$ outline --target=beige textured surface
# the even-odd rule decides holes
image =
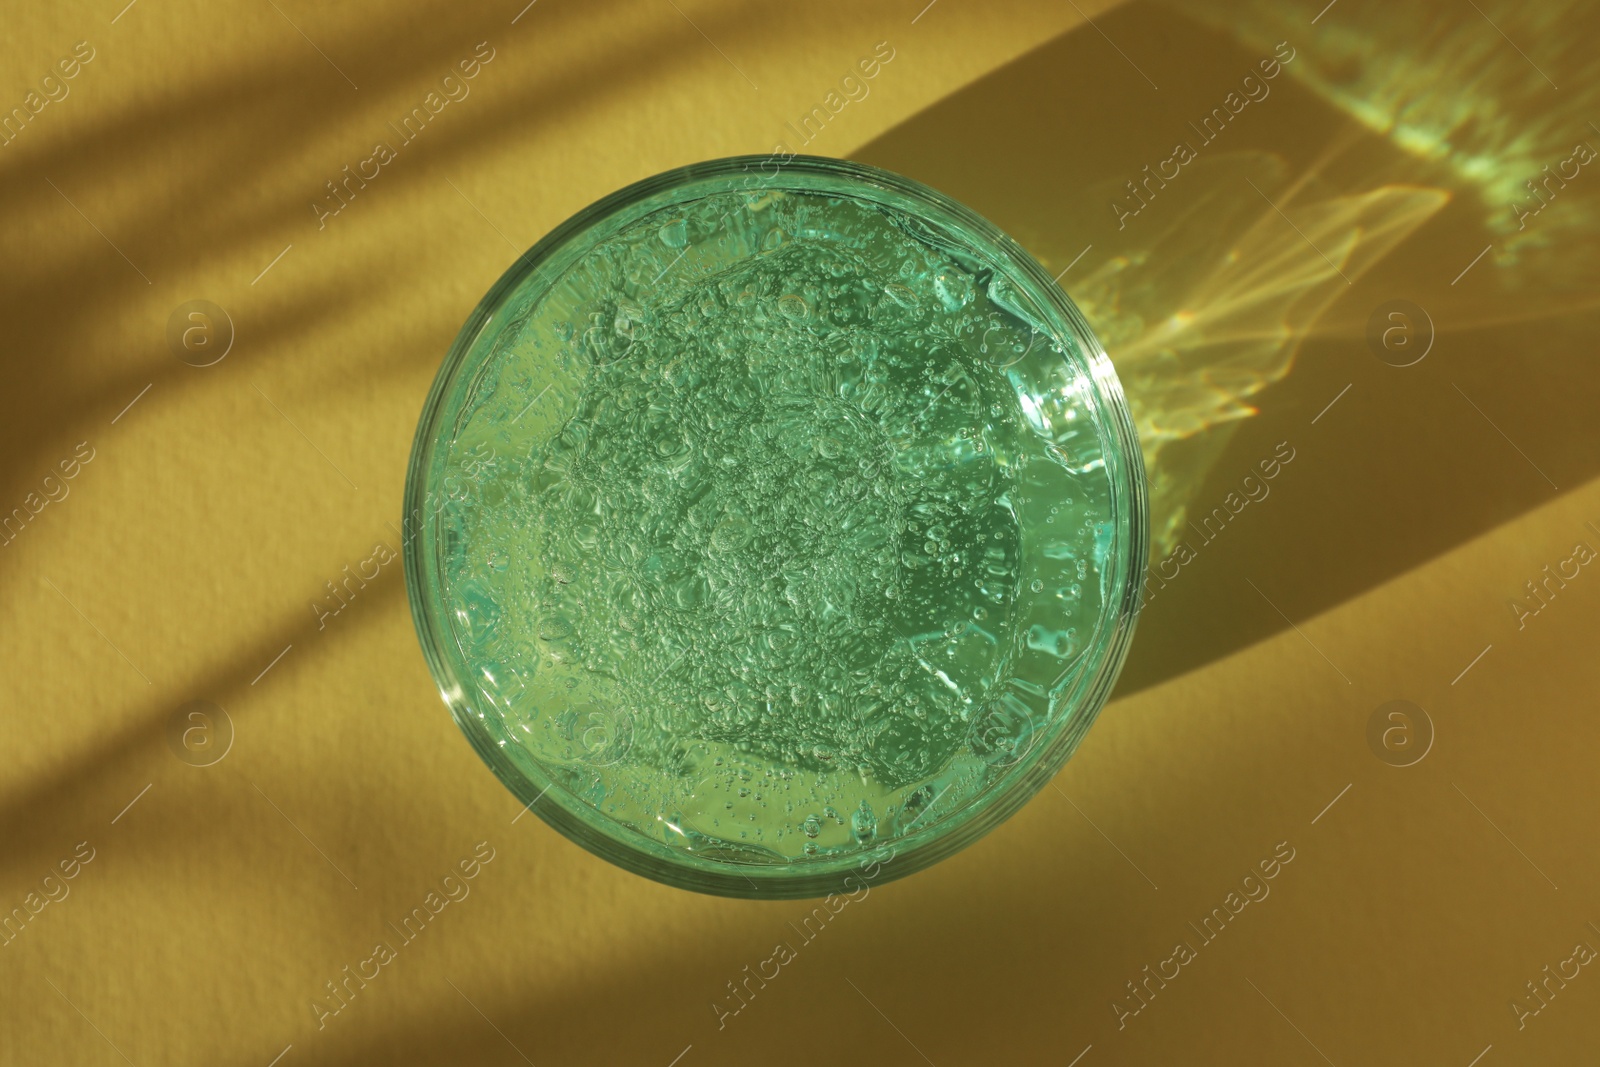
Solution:
[[[1600,861],[1592,853],[1600,572],[1586,566],[1521,631],[1507,602],[1581,540],[1600,550],[1592,289],[1582,226],[1547,259],[1489,257],[1450,283],[1494,232],[1479,194],[1345,118],[1307,82],[1285,77],[1229,149],[1273,155],[1254,193],[1224,168],[1162,193],[1173,214],[1118,230],[1098,188],[1170,153],[1168,133],[1222,99],[1277,27],[1246,13],[1236,35],[1148,5],[607,3],[320,5],[294,0],[232,6],[112,1],[10,13],[0,52],[0,105],[17,104],[81,40],[95,55],[0,153],[6,357],[0,365],[0,515],[56,494],[0,550],[6,764],[0,775],[0,914],[23,909],[0,949],[0,1064],[355,1064],[1081,1063],[1461,1064],[1590,1062],[1600,981],[1587,966],[1521,1027],[1509,1003],[1583,941],[1600,949]],[[660,887],[606,866],[528,817],[480,764],[437,701],[413,635],[397,561],[318,628],[325,583],[392,547],[414,418],[454,330],[514,255],[575,210],[634,179],[696,159],[769,149],[881,40],[895,56],[808,150],[865,159],[939,185],[1015,232],[1056,271],[1091,243],[1067,289],[1129,261],[1117,308],[1156,324],[1198,298],[1155,266],[1253,248],[1321,271],[1297,226],[1338,259],[1374,217],[1325,207],[1381,186],[1444,189],[1449,206],[1409,219],[1411,236],[1328,294],[1298,360],[1185,491],[1208,507],[1281,439],[1298,450],[1272,491],[1151,603],[1122,692],[1056,783],[1000,830],[953,860],[850,905],[808,942],[794,932],[808,906],[714,900]],[[309,204],[482,41],[494,58],[323,230]],[[1437,350],[1415,368],[1385,367],[1361,340],[1369,311],[1396,295],[1420,302],[1440,324]],[[1396,769],[1368,750],[1368,716],[1395,697],[1424,705],[1438,734],[1423,762]],[[204,369],[178,362],[166,341],[170,313],[195,298],[225,307],[237,334],[224,360]],[[219,763],[187,766],[166,739],[176,712],[194,699],[224,706],[236,735]],[[1189,931],[1283,841],[1295,857],[1210,945]],[[1550,70],[1565,96],[1502,100],[1504,118],[1559,115],[1583,138],[1584,69]],[[1113,1003],[1187,938],[1197,956],[1122,1030]],[[1283,228],[1248,240],[1184,211],[1231,190]],[[1382,8],[1346,2],[1298,32],[1299,64]],[[736,1015],[729,988],[784,941],[798,952]],[[325,987],[383,942],[395,953],[340,1011]],[[1592,224],[1600,180],[1587,172],[1549,210]],[[1487,15],[1537,59],[1557,45],[1498,4]],[[1476,91],[1523,60],[1471,11],[1491,45]],[[430,903],[438,913],[408,942],[389,925]],[[1251,323],[1270,332],[1284,309],[1268,301]],[[1416,94],[1468,91],[1418,75]],[[1408,46],[1372,26],[1373,49]]]

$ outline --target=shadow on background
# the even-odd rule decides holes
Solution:
[[[156,95],[86,116],[77,138],[39,142],[42,134],[26,126],[0,157],[0,198],[16,216],[39,228],[36,256],[0,263],[0,313],[11,349],[27,357],[0,361],[0,395],[8,399],[0,440],[0,508],[20,507],[57,460],[62,427],[100,428],[148,383],[201,375],[165,351],[166,318],[150,316],[151,295],[171,291],[164,312],[196,297],[217,300],[232,312],[240,344],[260,358],[294,352],[297,341],[382,310],[396,317],[415,308],[407,293],[439,282],[435,265],[418,250],[387,242],[343,243],[340,270],[302,281],[285,296],[281,270],[270,288],[251,291],[251,275],[287,244],[329,241],[309,206],[381,139],[398,147],[399,159],[355,195],[349,211],[377,211],[376,202],[438,195],[430,209],[460,215],[477,240],[496,241],[494,224],[440,178],[441,169],[465,186],[475,161],[614,96],[633,93],[688,57],[641,33],[610,42],[612,68],[600,79],[584,61],[558,53],[528,58],[526,41],[508,42],[505,16],[433,2],[334,45],[340,68],[360,83],[358,92],[284,21],[275,49],[189,85],[183,95]],[[328,389],[358,388],[364,376],[434,366],[461,323],[456,316],[412,328],[401,345],[370,346],[322,369]],[[408,145],[393,128],[482,39],[496,48],[496,59],[481,68],[472,93],[448,107]],[[541,36],[560,37],[610,5],[551,5],[539,11]],[[117,338],[93,332],[103,321],[74,310],[115,308],[127,329]],[[80,88],[104,74],[112,51],[105,42],[77,77]],[[726,16],[701,19],[704,28],[734,36],[747,19]],[[192,278],[197,267],[209,275],[206,291],[171,290],[173,277]],[[107,174],[138,176],[154,170],[166,175],[164,182],[106,182]],[[242,272],[236,256],[251,246],[261,249],[259,262]],[[508,262],[538,235],[518,235],[503,257]],[[238,375],[241,361],[235,357],[203,373]],[[512,92],[482,93],[496,79],[517,81]],[[249,318],[231,298],[248,295],[258,314]],[[114,346],[126,349],[113,367],[104,366],[103,353]],[[54,108],[34,120],[42,131],[59,121]],[[328,219],[328,231],[344,234],[350,219]],[[582,206],[583,191],[573,189],[573,211]]]
[[[318,237],[308,202],[371,141],[340,139],[336,131],[350,122],[342,94],[355,92],[317,52],[293,42],[290,60],[259,59],[254,66],[233,66],[182,96],[151,99],[90,120],[80,139],[33,145],[40,135],[26,126],[0,159],[0,198],[17,213],[58,218],[69,240],[40,241],[38,259],[0,263],[0,309],[10,346],[31,358],[0,361],[0,394],[6,401],[0,428],[0,519],[45,493],[40,481],[62,457],[63,428],[100,442],[108,421],[149,382],[228,374],[246,394],[263,357],[306,358],[294,342],[356,314],[407,305],[407,286],[425,285],[430,263],[396,261],[394,248],[370,243],[332,279],[304,281],[259,321],[236,316],[239,339],[233,358],[202,370],[183,365],[158,342],[147,341],[109,368],[102,365],[107,339],[94,337],[90,317],[71,314],[74,306],[148,307],[147,274],[162,283],[194,267],[197,252],[214,275],[225,256],[255,242],[304,241]],[[580,64],[540,63],[517,95],[504,94],[493,103],[470,96],[401,151],[406,155],[360,196],[392,198],[436,177],[439,159],[461,160],[490,145],[489,134],[514,128],[529,133],[529,107],[540,123],[585,106],[598,93],[623,92],[673,59],[641,37],[618,43],[626,73],[597,83]],[[503,17],[450,18],[457,8],[438,4],[336,51],[362,84],[360,104],[376,136],[400,141],[384,124],[421,100],[417,71],[447,72],[485,36],[504,47]],[[46,815],[84,802],[80,785],[158,750],[171,701],[157,698],[135,726],[93,736],[75,761],[0,799],[0,824],[16,828],[5,862],[30,867],[54,845]],[[312,616],[300,610],[292,619],[260,624],[258,636],[187,685],[228,705],[243,695],[255,673],[287,644],[305,644],[319,634]],[[418,366],[433,368],[460,322],[436,321],[398,346],[372,345],[321,371],[330,390]],[[174,156],[186,160],[175,181],[137,186],[143,202],[119,205],[112,222],[86,189],[106,189],[105,172],[130,173],[166,166]],[[24,554],[53,509],[8,528],[0,571],[22,570]],[[404,610],[402,580],[394,574],[358,610]],[[288,174],[305,174],[304,197],[261,196],[260,185]],[[584,17],[583,9],[568,6],[545,17],[552,33]],[[141,322],[131,332],[142,338],[164,338],[165,320]],[[448,24],[450,32],[418,33],[416,21]],[[91,62],[77,77],[84,83],[100,73]],[[196,459],[193,442],[174,467]],[[469,204],[446,201],[445,208],[471,213]],[[48,109],[36,121],[48,127],[56,118]],[[499,73],[487,64],[480,83]],[[245,290],[248,275],[226,289]]]
[[[1257,27],[1283,23],[1284,39],[1240,41],[1219,27],[1239,22],[1218,4],[1215,27],[1143,2],[1099,19],[1101,33],[1070,33],[966,88],[858,151],[855,157],[927,182],[985,214],[1037,255],[1084,310],[1113,359],[1135,413],[1150,472],[1154,542],[1149,600],[1119,692],[1128,693],[1195,668],[1355,596],[1593,477],[1600,468],[1600,437],[1588,423],[1600,394],[1583,341],[1597,323],[1591,271],[1562,265],[1594,258],[1600,173],[1553,186],[1539,239],[1502,223],[1516,215],[1492,199],[1573,155],[1574,140],[1600,141],[1583,119],[1589,101],[1576,86],[1558,104],[1532,67],[1473,12],[1428,11],[1429,34],[1405,36],[1412,15],[1372,3],[1339,16],[1361,21],[1348,55],[1309,47],[1310,30],[1279,14],[1249,20]],[[1498,130],[1516,146],[1478,144],[1465,162],[1403,124],[1378,114],[1386,106],[1398,113],[1448,112],[1481,136]],[[1419,304],[1438,333],[1424,359],[1408,367],[1434,333],[1410,312],[1375,349],[1366,339],[1369,316],[1397,297]],[[1479,76],[1459,91],[1440,82],[1437,48],[1440,41],[1470,41]],[[1600,9],[1575,7],[1567,13],[1594,32],[1562,31],[1568,41],[1600,34]],[[1372,48],[1371,37],[1413,48],[1411,64]],[[1267,481],[1259,465],[1276,465],[1280,442],[1294,458]]]

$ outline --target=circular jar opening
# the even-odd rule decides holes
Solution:
[[[911,873],[965,846],[1006,818],[1060,769],[1108,697],[1133,631],[1149,534],[1143,462],[1116,374],[1080,314],[1038,263],[990,223],[931,189],[875,168],[829,159],[744,157],[693,165],[637,183],[576,214],[518,260],[473,311],[444,362],[420,418],[406,483],[404,555],[411,609],[428,664],[459,726],[494,772],[535,814],[585,848],[627,869],[682,888],[742,897],[813,897]]]

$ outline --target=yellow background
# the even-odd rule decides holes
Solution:
[[[82,39],[96,55],[0,154],[4,323],[0,389],[0,515],[24,505],[83,441],[94,456],[0,553],[5,764],[0,774],[0,915],[22,906],[81,841],[95,856],[0,952],[0,1062],[8,1064],[439,1064],[1006,1063],[1539,1064],[1596,1062],[1600,976],[1587,966],[1520,1027],[1510,1002],[1583,941],[1600,948],[1600,862],[1593,849],[1600,572],[1587,566],[1521,629],[1509,602],[1581,540],[1600,549],[1594,247],[1600,176],[1587,168],[1538,216],[1538,243],[1510,236],[1500,193],[1599,136],[1592,8],[1298,3],[1291,9],[1003,2],[756,4],[687,0],[312,4],[96,0],[9,12],[0,54],[0,106],[13,107]],[[607,866],[528,817],[478,761],[440,703],[417,648],[397,563],[320,629],[311,602],[396,533],[405,464],[420,404],[457,327],[513,256],[580,207],[636,179],[698,159],[798,145],[788,129],[883,40],[895,57],[805,150],[861,159],[936,185],[1016,233],[1068,289],[1106,277],[1134,336],[1149,338],[1237,297],[1240,316],[1155,378],[1168,383],[1261,344],[1296,357],[1247,400],[1255,414],[1202,432],[1216,447],[1177,481],[1204,513],[1281,440],[1297,450],[1272,487],[1149,604],[1119,694],[1055,784],[974,848],[849,906],[720,1029],[714,1005],[810,911],[808,904],[718,900],[665,888]],[[1228,134],[1229,162],[1184,174],[1121,231],[1098,189],[1133,178],[1289,36],[1298,58]],[[496,57],[324,230],[308,205],[483,40]],[[470,887],[324,1026],[311,1004],[484,840],[495,852]],[[1123,1029],[1111,1005],[1283,841],[1294,862]],[[1369,218],[1315,215],[1300,180],[1324,199],[1438,189],[1437,203],[1356,272]],[[1420,303],[1438,328],[1426,360],[1404,369],[1380,362],[1363,338],[1370,312],[1394,297]],[[172,310],[199,298],[226,308],[237,336],[224,360],[202,369],[178,361],[166,340]],[[1392,698],[1420,703],[1437,734],[1423,761],[1397,769],[1367,746],[1368,717]],[[195,699],[225,707],[236,734],[224,759],[200,768],[175,757],[168,726]],[[1308,316],[1274,302],[1271,281],[1319,262],[1350,267]],[[1217,275],[1257,254],[1267,266],[1249,293],[1162,280]],[[1420,137],[1417,115],[1459,110],[1458,143]],[[1360,80],[1352,50],[1389,81]]]

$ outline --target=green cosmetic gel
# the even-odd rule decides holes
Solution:
[[[406,565],[413,610],[430,665],[460,725],[489,764],[533,812],[596,853],[642,874],[688,888],[740,896],[801,897],[841,889],[852,871],[899,877],[955,850],[1000,822],[1058,770],[1105,700],[1131,635],[1147,538],[1143,470],[1117,380],[1080,317],[1039,266],[993,227],[942,196],[885,172],[831,160],[750,158],[698,165],[645,181],[593,206],[554,232],[510,270],[467,323],[434,386],[418,434],[407,491]]]

